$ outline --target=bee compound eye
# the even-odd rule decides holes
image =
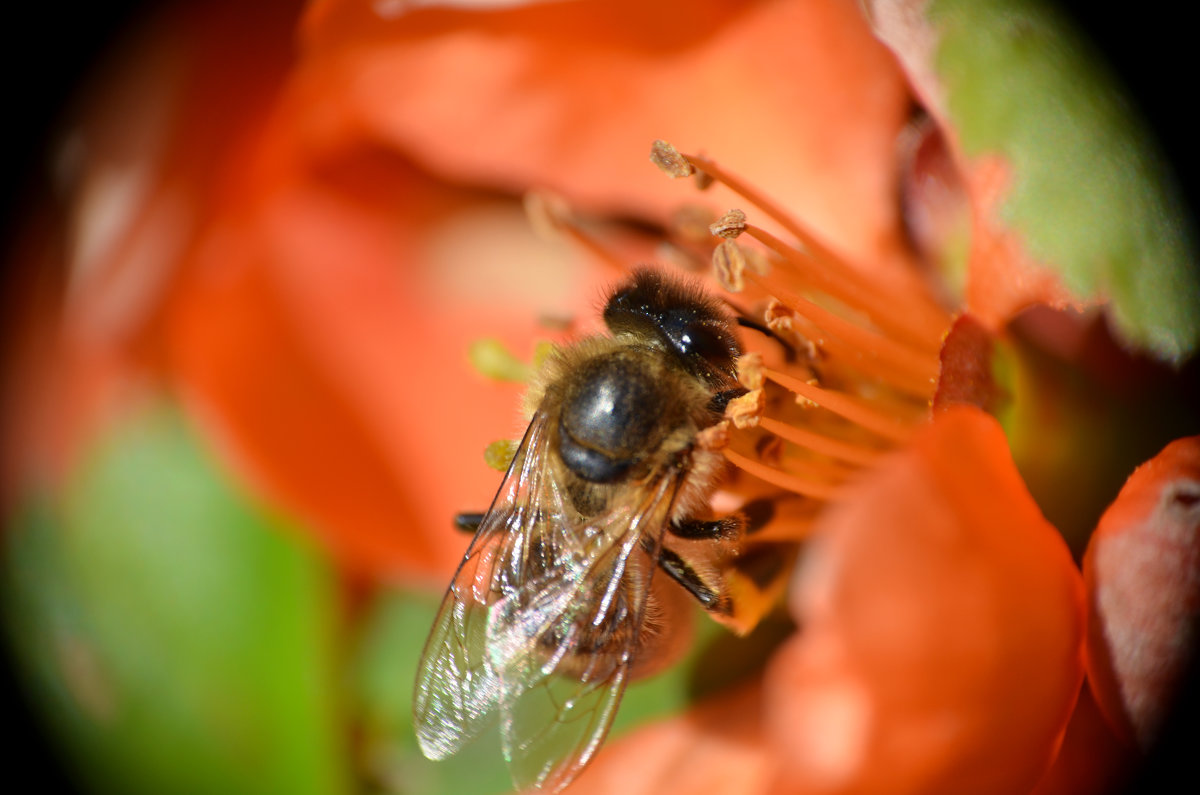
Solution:
[[[724,325],[704,317],[697,317],[692,311],[682,311],[675,313],[670,313],[661,321],[661,331],[674,347],[693,374],[711,380],[717,380],[720,374],[731,373],[739,350],[738,342]]]
[[[704,321],[692,321],[683,324],[678,336],[678,344],[682,352],[686,355],[699,357],[715,365],[725,365],[734,361],[730,350],[736,350],[736,343],[731,342],[731,337],[724,329],[714,328]]]

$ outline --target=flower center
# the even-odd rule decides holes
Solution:
[[[689,270],[699,270],[710,259],[717,284],[734,295],[727,299],[745,326],[760,331],[742,334],[746,353],[739,359],[739,380],[749,393],[729,402],[724,421],[697,441],[721,452],[734,468],[754,478],[732,477],[723,487],[747,500],[766,499],[778,508],[797,495],[791,521],[775,521],[757,540],[793,541],[805,536],[817,505],[835,498],[843,484],[890,449],[909,440],[916,426],[929,419],[940,374],[939,354],[953,319],[915,271],[878,279],[839,256],[806,227],[763,194],[707,158],[682,154],[661,140],[653,145],[651,160],[671,177],[694,177],[700,190],[719,183],[792,238],[791,242],[750,221],[744,211],[735,209],[714,220],[715,213],[689,206],[678,211],[665,233],[666,255]],[[530,194],[525,206],[535,226],[570,238],[621,274],[628,270],[628,259],[585,229],[562,200],[543,194]]]
[[[717,281],[730,292],[745,296],[783,346],[768,338],[747,334],[747,354],[743,356],[738,377],[751,394],[730,404],[726,417],[734,427],[723,454],[735,467],[779,488],[822,501],[833,497],[841,484],[890,448],[907,440],[916,426],[928,418],[939,371],[939,351],[952,319],[915,273],[882,287],[863,271],[842,259],[795,218],[758,191],[707,158],[682,154],[661,140],[652,149],[651,160],[672,177],[695,176],[701,190],[716,182],[741,197],[794,239],[792,243],[749,221],[742,210],[731,210],[707,228],[718,241],[711,254]]]

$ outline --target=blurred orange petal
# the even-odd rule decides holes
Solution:
[[[512,390],[498,391],[460,365],[471,339],[498,334],[528,349],[535,330],[529,320],[548,309],[579,308],[592,280],[539,266],[527,252],[508,252],[482,211],[506,201],[473,192],[473,187],[522,192],[533,186],[557,187],[578,203],[663,218],[680,194],[645,161],[649,141],[672,130],[746,157],[747,172],[771,175],[771,185],[835,239],[865,254],[900,246],[891,175],[892,139],[907,110],[906,90],[887,52],[874,41],[851,3],[823,0],[808,4],[700,5],[683,13],[658,6],[585,2],[484,10],[404,7],[391,16],[385,7],[329,2],[312,5],[303,22],[301,59],[265,123],[223,170],[221,211],[195,247],[187,283],[174,293],[174,362],[194,404],[250,479],[307,520],[350,568],[382,577],[450,569],[461,545],[445,530],[454,511],[486,508],[496,479],[484,466],[464,467],[495,436],[513,432]],[[756,141],[778,144],[742,149],[751,117]]]
[[[320,109],[325,135],[367,134],[389,143],[446,179],[520,191],[532,186],[554,189],[581,206],[663,220],[679,202],[679,190],[645,162],[651,141],[662,138],[687,149],[737,155],[738,172],[752,183],[770,186],[773,197],[854,259],[902,249],[894,190],[894,141],[908,114],[908,91],[890,54],[871,35],[855,4],[841,0],[728,4],[714,0],[683,5],[604,0],[532,4],[500,9],[408,8],[392,15],[366,4],[328,0],[312,5],[302,27],[306,79],[323,100]]]
[[[756,683],[733,689],[699,706],[685,715],[642,728],[603,749],[592,764],[570,788],[571,795],[607,795],[620,792],[624,795],[653,795],[666,792],[679,792],[691,795],[756,795],[767,790],[775,765],[763,743],[761,722],[762,688]]]
[[[270,0],[247,8],[241,3],[168,4],[154,10],[97,69],[87,90],[64,120],[54,154],[52,200],[32,205],[21,226],[23,239],[13,259],[43,280],[65,279],[53,287],[62,290],[60,326],[52,331],[48,318],[39,333],[45,346],[19,380],[33,395],[21,430],[24,446],[53,476],[69,464],[78,447],[117,404],[128,399],[131,385],[161,364],[160,322],[164,297],[177,274],[179,263],[210,210],[218,186],[219,164],[247,131],[259,123],[290,62],[289,34],[299,10],[292,0]]]
[[[170,313],[174,363],[192,405],[247,477],[304,519],[351,571],[384,578],[418,575],[441,581],[461,554],[461,541],[449,531],[454,512],[487,508],[497,477],[483,462],[482,449],[495,437],[514,432],[516,386],[489,384],[470,370],[465,356],[471,340],[496,334],[532,346],[534,310],[575,286],[569,279],[550,279],[536,290],[509,276],[517,261],[534,275],[529,252],[497,232],[488,251],[454,251],[454,230],[474,222],[526,227],[519,206],[435,184],[399,159],[381,152],[351,152],[333,166],[298,156],[290,160],[288,146],[301,146],[279,131],[290,119],[284,112],[252,148],[226,200],[196,250]]]
[[[1200,435],[1175,441],[1133,473],[1101,519],[1089,543],[1083,564],[1090,612],[1087,651],[1089,681],[1101,709],[1122,736],[1148,749],[1166,718],[1195,653],[1200,609]]]
[[[1053,765],[1030,795],[1103,795],[1124,792],[1132,769],[1133,758],[1128,748],[1124,746],[1099,709],[1089,689],[1085,686],[1081,691],[1058,755]]]
[[[766,684],[769,736],[785,764],[787,789],[798,792],[991,793],[1028,791],[1050,765],[1074,703],[1082,676],[1083,592],[1081,579],[1060,536],[1043,518],[1013,466],[1002,430],[990,416],[969,407],[950,407],[919,433],[915,440],[855,486],[819,520],[811,555],[800,569],[791,604],[802,630],[772,661]]]

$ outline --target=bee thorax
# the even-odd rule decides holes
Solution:
[[[609,483],[623,477],[650,451],[655,449],[669,428],[663,422],[669,402],[662,386],[640,358],[625,349],[591,359],[571,382],[567,390],[559,419],[559,453],[565,465],[578,477],[593,483]]]

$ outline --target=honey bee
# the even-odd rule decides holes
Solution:
[[[414,701],[414,726],[424,755],[439,760],[456,752],[498,716],[504,753],[516,787],[557,793],[578,775],[603,741],[630,676],[649,669],[671,634],[663,619],[661,581],[651,582],[659,568],[714,614],[731,610],[718,568],[685,551],[711,543],[734,548],[742,531],[740,516],[711,519],[709,500],[725,467],[720,451],[702,442],[702,432],[720,422],[727,402],[746,391],[737,384],[735,365],[740,352],[733,319],[722,304],[695,286],[643,267],[612,293],[602,312],[609,334],[585,338],[552,354],[526,395],[526,411],[532,418],[495,497],[448,588],[420,661]]]

